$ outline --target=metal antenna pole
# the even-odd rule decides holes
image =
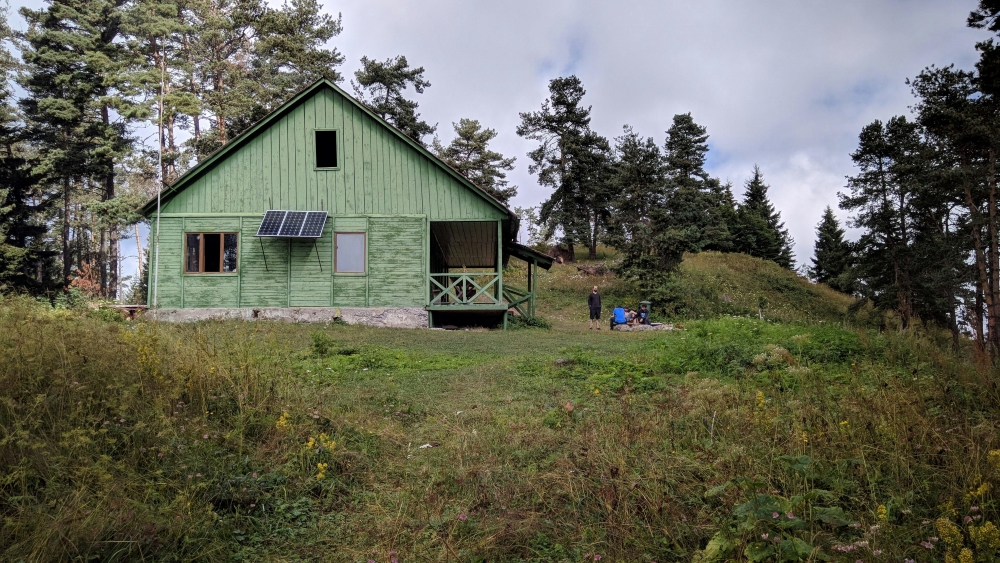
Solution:
[[[159,112],[158,121],[158,165],[157,176],[158,180],[157,189],[157,202],[155,240],[155,257],[153,291],[153,308],[158,310],[158,277],[160,230],[161,198],[162,189],[164,185],[163,168],[163,119],[165,80],[165,48],[161,56],[161,79],[158,100],[158,108]]]

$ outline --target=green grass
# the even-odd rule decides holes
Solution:
[[[4,519],[0,560],[21,561],[450,561],[609,561],[944,561],[969,548],[974,561],[995,561],[1000,538],[985,522],[998,522],[996,487],[1000,485],[996,374],[943,347],[932,333],[904,335],[849,328],[839,322],[851,300],[813,287],[793,291],[771,288],[774,319],[726,315],[682,321],[683,330],[663,333],[588,332],[583,299],[594,278],[577,277],[571,265],[544,274],[540,308],[552,329],[437,331],[210,321],[186,326],[120,322],[103,311],[48,308],[16,298],[0,303],[0,510]],[[770,285],[739,286],[760,273],[737,269],[743,258],[707,255],[688,260],[683,275],[696,294],[726,291],[736,305]],[[609,277],[599,279],[608,300],[630,298],[628,286]]]

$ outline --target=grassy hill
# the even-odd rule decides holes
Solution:
[[[553,321],[553,330],[441,331],[226,322],[173,325],[122,322],[106,311],[54,309],[12,297],[0,303],[0,555],[4,561],[529,561],[533,562],[626,561],[996,561],[1000,548],[996,488],[1000,483],[997,374],[919,334],[883,333],[841,325],[849,300],[753,259],[705,253],[685,261],[684,330],[658,334],[587,332],[582,300],[593,280],[564,265],[543,276],[541,311]],[[607,276],[597,278],[608,300],[638,299],[627,285]],[[767,295],[766,320],[756,319],[758,294]]]
[[[673,319],[712,318],[720,315],[759,316],[758,305],[763,301],[763,315],[765,319],[787,323],[850,322],[856,324],[867,324],[869,311],[865,308],[860,314],[848,312],[855,299],[820,284],[816,284],[774,263],[745,255],[713,252],[686,255],[679,272],[676,294],[672,303],[665,304],[667,316]],[[610,307],[620,303],[635,307],[639,301],[647,298],[632,285],[619,280],[611,273],[601,276],[589,276],[580,272],[574,264],[556,264],[551,271],[540,274],[541,314],[574,323],[587,320],[585,298],[594,284],[600,286],[606,304]],[[584,265],[612,265],[615,258],[613,251],[602,249],[597,261],[580,261]]]

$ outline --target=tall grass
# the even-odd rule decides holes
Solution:
[[[996,488],[1000,483],[996,377],[924,335],[848,330],[833,322],[785,324],[735,317],[687,321],[684,330],[655,334],[572,332],[558,329],[476,333],[219,322],[179,325],[119,322],[97,311],[56,309],[13,298],[0,304],[0,507],[4,520],[0,559],[13,561],[132,560],[530,561],[729,561],[961,561],[995,561],[1000,545]]]

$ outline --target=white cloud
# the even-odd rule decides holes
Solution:
[[[404,53],[412,64],[424,66],[433,86],[418,98],[425,120],[439,123],[439,133],[444,140],[451,138],[450,122],[470,116],[499,131],[496,148],[519,159],[513,179],[521,188],[516,205],[537,204],[549,195],[527,172],[526,152],[533,146],[515,135],[519,112],[536,110],[546,96],[548,79],[575,72],[589,91],[585,101],[593,106],[593,127],[608,137],[617,136],[625,123],[661,142],[674,114],[689,111],[711,134],[710,172],[733,182],[738,195],[754,163],[760,165],[772,190],[771,194],[796,242],[795,251],[800,264],[811,257],[815,226],[825,205],[836,206],[836,194],[852,170],[849,155],[864,124],[905,112],[913,100],[904,81],[932,63],[970,67],[975,58],[974,44],[983,34],[965,27],[965,19],[977,1],[902,0],[819,2],[760,0],[752,2],[602,1],[494,2],[451,0],[349,0],[327,5],[330,12],[343,12],[345,31],[335,42],[348,58],[344,75],[352,74],[361,55],[382,58]]]

